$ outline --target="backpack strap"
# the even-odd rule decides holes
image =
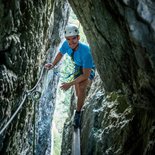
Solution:
[[[71,58],[74,63],[74,51],[72,49]]]

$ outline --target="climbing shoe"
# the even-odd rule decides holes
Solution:
[[[80,126],[80,112],[78,112],[76,111],[74,116],[74,120],[73,125],[75,128],[79,128]]]

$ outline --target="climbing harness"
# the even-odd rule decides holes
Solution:
[[[67,79],[74,74],[74,72],[72,73],[68,73],[61,71],[59,71],[55,69],[53,69],[53,73],[57,76]],[[65,75],[65,76],[64,77],[64,75]]]
[[[83,67],[76,64],[75,65],[74,58],[74,51],[72,50],[71,56],[71,60],[72,60],[75,66],[74,71],[73,75],[74,73],[74,79],[75,79],[82,74],[83,74]],[[90,76],[89,79],[92,80],[95,76],[95,68],[94,66],[91,70]]]
[[[68,82],[74,79],[74,77],[73,77],[76,71],[74,69],[74,71],[70,73],[62,71],[59,71],[55,69],[53,69],[53,73],[57,76],[58,76],[63,79],[66,80],[68,80]],[[64,82],[61,80],[60,80],[60,81]]]

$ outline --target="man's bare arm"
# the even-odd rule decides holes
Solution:
[[[45,68],[48,69],[52,69],[62,58],[63,56],[64,55],[59,52],[55,58],[53,62],[54,63],[49,63],[45,64]]]

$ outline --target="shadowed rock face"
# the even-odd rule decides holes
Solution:
[[[154,45],[155,37],[155,20],[154,16],[155,10],[155,2],[150,0],[150,1],[145,0],[139,1],[137,0],[133,1],[127,0],[114,1],[116,0],[108,1],[101,0],[97,1],[69,0],[70,4],[77,15],[83,27],[89,43],[92,49],[93,54],[95,59],[97,68],[103,82],[106,91],[111,91],[121,89],[128,95],[130,103],[139,106],[148,107],[152,108],[154,100],[155,90],[155,53],[155,43]]]
[[[155,134],[155,117],[154,113],[155,109],[155,58],[155,20],[154,16],[155,12],[155,1],[151,0],[147,1],[148,0],[123,0],[117,1],[113,0],[109,1],[103,0],[93,1],[73,0],[69,0],[71,6],[78,17],[83,27],[94,56],[95,62],[101,79],[97,78],[94,82],[86,100],[84,110],[82,116],[81,141],[81,149],[83,155],[153,155],[155,146],[154,136]],[[65,125],[62,149],[62,155],[70,154],[71,144],[68,144],[71,136],[70,126],[71,122],[67,121]]]
[[[99,75],[94,82],[87,98],[82,116],[81,141],[82,155],[153,155],[155,144],[154,138],[155,132],[155,118],[154,114],[155,88],[155,20],[154,16],[155,12],[155,1],[151,0],[122,0],[118,1],[114,0],[109,1],[103,0],[93,1],[95,0],[69,0],[70,5],[78,17],[83,27],[89,43],[91,47]],[[55,1],[46,1],[22,0],[24,1],[12,0],[8,1],[0,0],[0,83],[0,128],[2,128],[17,108],[22,98],[24,91],[33,87],[39,76],[39,72],[45,59],[46,51],[48,47],[47,42],[48,36],[51,40],[51,45],[50,49],[52,52],[48,56],[47,62],[54,56],[61,40],[62,31],[68,19],[68,5],[65,0]],[[7,130],[0,137],[0,154],[7,155],[24,154],[32,155],[33,149],[33,129],[34,107],[31,101],[27,100],[24,107],[19,113]],[[53,76],[52,72],[48,74],[44,72],[45,78],[43,78],[39,89],[43,92],[37,108],[38,111],[37,116],[38,121],[36,127],[36,142],[37,146],[36,149],[37,155],[47,155],[50,151],[50,131],[55,99],[56,87],[59,78]],[[64,135],[62,147],[62,154],[67,155],[71,154],[71,147],[72,131],[71,122],[69,118],[64,127]],[[46,74],[51,80],[46,81]]]
[[[8,1],[0,0],[0,131],[14,113],[23,99],[23,96],[26,90],[30,90],[36,83],[40,75],[39,74],[45,61],[50,62],[56,52],[62,36],[64,27],[66,25],[68,13],[68,4],[64,1],[58,1],[54,2],[53,0],[48,1],[24,0],[21,1],[17,0],[10,0]],[[44,70],[43,77],[37,89],[43,92],[40,100],[36,106],[36,110],[34,111],[34,102],[28,96],[23,107],[19,112],[13,121],[0,137],[0,154],[7,155],[13,155],[17,154],[24,155],[32,155],[35,148],[37,155],[49,154],[51,147],[51,139],[50,135],[52,119],[55,105],[54,106],[55,101],[56,87],[58,80],[50,71],[48,74]],[[36,114],[35,125],[36,129],[35,142],[34,139],[34,113]],[[49,47],[48,43],[50,38],[51,47],[50,45],[50,52],[46,52]],[[38,145],[34,148],[34,142]],[[48,76],[50,80],[47,79]]]

